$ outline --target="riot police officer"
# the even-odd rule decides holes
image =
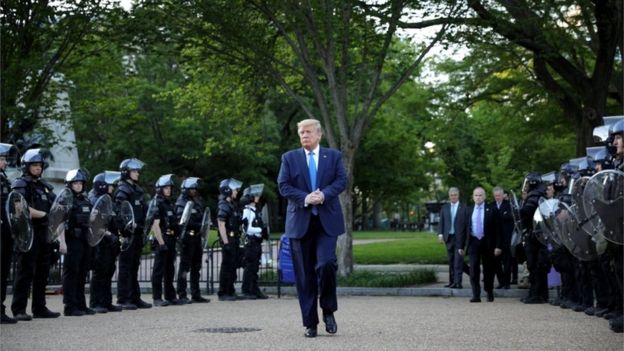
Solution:
[[[112,297],[111,282],[116,269],[116,259],[120,252],[118,234],[116,224],[116,220],[112,219],[109,224],[109,229],[106,235],[102,239],[93,249],[93,273],[90,282],[90,307],[95,311],[99,313],[114,312],[120,312],[122,308],[112,303]],[[96,175],[93,180],[93,189],[89,192],[88,197],[92,205],[95,205],[97,200],[102,196],[106,194],[112,197],[115,184],[119,181],[120,172],[106,171]],[[111,214],[115,217],[115,211]]]
[[[72,204],[65,223],[65,231],[60,236],[60,253],[64,255],[62,279],[64,311],[64,316],[82,316],[86,314],[93,315],[95,311],[87,307],[84,293],[90,253],[87,237],[89,229],[89,220],[92,206],[85,194],[84,188],[89,176],[84,170],[78,169],[69,170],[65,178],[65,185],[71,192],[73,197]]]
[[[620,333],[624,331],[624,324],[623,303],[622,299],[624,295],[624,251],[622,245],[618,245],[610,242],[608,249],[611,253],[613,258],[613,266],[616,278],[618,293],[615,310],[610,314],[609,324],[612,331]],[[624,172],[624,119],[616,122],[609,129],[609,133],[608,148],[613,158],[613,165],[614,169]]]
[[[17,264],[11,308],[14,316],[17,320],[26,321],[36,318],[59,318],[60,313],[51,311],[46,307],[45,294],[49,271],[51,246],[47,241],[47,227],[48,221],[47,217],[55,196],[52,185],[41,179],[44,170],[48,165],[45,159],[44,151],[40,149],[30,149],[25,152],[21,159],[22,175],[12,183],[12,189],[22,194],[28,203],[33,225],[33,243],[31,249],[26,252],[18,252],[16,259]],[[27,301],[32,283],[32,308],[33,316],[26,313]]]
[[[129,310],[133,310],[137,308],[151,308],[151,304],[147,303],[141,299],[141,294],[138,279],[138,273],[143,245],[143,233],[145,222],[145,218],[146,208],[144,198],[144,191],[138,184],[140,171],[144,166],[143,162],[134,158],[123,160],[120,165],[121,179],[115,192],[114,199],[117,208],[121,209],[124,201],[128,202],[132,208],[134,215],[134,228],[123,225],[123,230],[120,232],[123,237],[130,242],[129,246],[126,250],[122,250],[119,256],[119,267],[117,301],[123,309]]]
[[[222,248],[222,261],[220,269],[220,279],[218,295],[220,301],[233,301],[238,298],[235,292],[234,284],[236,280],[236,270],[239,265],[239,248],[241,228],[241,218],[239,210],[235,202],[238,192],[243,183],[231,177],[220,182],[219,187],[220,196],[219,196],[217,220],[220,241]]]
[[[530,287],[528,296],[522,299],[522,302],[532,304],[541,303],[545,303],[548,298],[547,273],[549,268],[547,248],[536,237],[533,232],[533,216],[539,205],[539,198],[545,195],[546,188],[542,182],[540,173],[529,173],[525,179],[523,189],[527,195],[520,212],[523,228],[527,228],[525,240],[525,250],[527,262],[527,267],[529,271],[529,277]]]
[[[175,271],[176,247],[176,241],[178,229],[175,212],[174,204],[171,200],[172,191],[174,184],[174,178],[173,174],[168,174],[160,177],[155,184],[156,193],[148,211],[148,221],[153,221],[152,228],[154,235],[154,239],[152,244],[155,254],[155,259],[151,277],[153,302],[155,306],[167,306],[171,304],[177,304],[176,294],[173,284],[173,280]],[[164,277],[164,300],[162,299],[163,281]],[[153,219],[151,218],[152,214],[152,207],[154,207]]]
[[[241,198],[240,203],[244,207],[242,216],[243,228],[243,232],[245,235],[244,260],[244,268],[242,288],[242,297],[246,299],[267,299],[268,297],[259,289],[258,282],[258,274],[262,250],[262,241],[264,237],[268,235],[267,229],[263,222],[262,217],[258,214],[261,210],[259,202],[261,197],[264,185],[262,184],[257,184],[245,189]]]
[[[17,155],[17,150],[15,146],[11,144],[0,143],[0,199],[1,205],[0,209],[1,217],[0,249],[1,249],[0,255],[1,277],[0,281],[1,295],[1,324],[12,324],[17,323],[16,319],[9,317],[6,313],[6,309],[4,302],[6,297],[8,276],[12,261],[14,244],[10,229],[9,222],[6,211],[5,212],[7,198],[11,189],[11,185],[9,180],[5,171],[8,165],[16,159]]]
[[[190,286],[192,302],[203,303],[211,301],[201,296],[199,284],[200,272],[202,263],[203,249],[201,243],[201,235],[199,234],[201,226],[204,206],[198,191],[200,178],[194,177],[189,177],[182,182],[181,189],[181,193],[177,200],[175,205],[177,218],[181,224],[180,233],[181,249],[177,285],[177,291],[180,303],[184,304],[191,303],[187,296],[187,275],[190,271]]]

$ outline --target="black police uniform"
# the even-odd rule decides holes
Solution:
[[[173,303],[176,299],[176,294],[173,283],[175,271],[176,249],[176,241],[178,229],[174,205],[170,200],[159,194],[155,197],[159,209],[155,215],[154,220],[158,220],[164,243],[162,248],[155,239],[153,245],[155,253],[155,259],[151,278],[152,282],[152,295],[154,300],[162,300],[163,280],[164,277],[164,299]]]
[[[246,298],[267,298],[260,290],[258,283],[258,274],[262,250],[263,233],[266,229],[261,217],[257,215],[258,210],[255,207],[247,205],[243,211],[243,226],[246,237],[246,241],[244,251],[244,264],[243,281],[241,290]]]
[[[539,198],[544,195],[544,190],[540,184],[537,189],[530,190],[520,211],[523,227],[529,229],[525,242],[525,249],[530,286],[528,299],[524,302],[546,302],[548,299],[548,293],[547,276],[550,265],[546,246],[539,242],[533,230],[533,216],[539,205]]]
[[[32,311],[34,315],[47,315],[51,312],[46,308],[45,293],[49,272],[52,247],[47,241],[47,231],[48,219],[46,215],[44,218],[32,218],[33,230],[33,243],[31,249],[27,252],[18,252],[16,256],[16,270],[11,308],[14,315],[25,314],[30,288],[32,282]],[[43,180],[34,178],[29,175],[25,175],[12,182],[12,188],[23,195],[30,207],[44,212],[49,213],[55,197],[52,186]]]
[[[74,193],[72,190],[73,196],[73,203],[65,225],[65,240],[67,248],[63,263],[62,284],[64,293],[63,302],[65,306],[64,311],[64,315],[72,315],[79,311],[87,310],[84,290],[89,266],[90,248],[87,238],[89,227],[89,219],[92,206],[88,199],[84,193]]]
[[[0,285],[1,291],[1,312],[4,317],[6,309],[4,302],[6,297],[8,276],[12,262],[13,254],[13,246],[14,244],[10,229],[9,221],[5,210],[8,196],[11,190],[11,185],[4,170],[0,170],[0,205],[1,231],[0,235],[1,275]]]
[[[117,302],[122,305],[134,304],[138,307],[146,307],[145,302],[140,299],[141,295],[138,280],[138,273],[143,245],[143,230],[145,223],[146,208],[144,200],[144,190],[137,184],[132,184],[126,180],[121,180],[114,194],[114,200],[118,209],[123,201],[128,201],[133,209],[134,213],[136,228],[133,232],[124,229],[120,232],[123,236],[128,237],[132,236],[132,242],[127,250],[120,253],[119,258],[118,288],[117,297]]]
[[[236,280],[236,270],[240,263],[240,255],[239,251],[241,223],[241,215],[235,203],[228,201],[222,194],[219,198],[217,219],[225,222],[226,231],[228,238],[228,244],[223,243],[221,236],[219,236],[222,247],[222,261],[220,269],[220,282],[218,294],[219,298],[231,299],[236,297],[234,285]]]
[[[177,198],[175,206],[177,219],[179,223],[187,202],[192,200],[193,204],[190,219],[184,228],[180,228],[181,242],[180,260],[178,272],[177,287],[178,298],[188,303],[187,290],[187,275],[190,271],[190,290],[192,299],[198,302],[205,302],[201,296],[199,284],[200,272],[202,264],[203,249],[201,243],[201,237],[199,234],[201,227],[204,206],[199,196],[191,197],[184,193]]]
[[[112,279],[116,269],[116,260],[120,251],[116,221],[116,213],[113,209],[112,217],[108,228],[111,234],[103,237],[102,239],[92,250],[93,267],[92,276],[90,282],[90,308],[103,308],[112,312],[120,311],[120,307],[112,305]],[[93,206],[98,199],[107,192],[103,192],[99,193],[93,188],[88,195],[89,200]]]

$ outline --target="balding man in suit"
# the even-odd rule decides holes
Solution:
[[[458,254],[456,242],[458,237],[462,237],[466,229],[466,206],[459,201],[459,188],[453,187],[448,190],[449,199],[449,203],[444,204],[441,208],[438,235],[440,242],[446,245],[449,268],[449,283],[444,287],[457,288],[462,289],[462,272],[469,274],[468,267],[464,261],[464,257]]]
[[[494,264],[495,254],[500,255],[500,236],[498,232],[498,225],[497,212],[492,209],[485,201],[486,197],[485,190],[480,187],[476,187],[473,192],[473,197],[474,205],[469,208],[467,212],[467,219],[468,223],[465,235],[458,239],[458,251],[460,255],[464,255],[464,246],[469,256],[470,266],[470,279],[473,295],[471,302],[480,302],[481,288],[480,282],[481,278],[481,264],[483,264],[483,275],[484,289],[487,294],[487,300],[490,302],[494,301],[494,295],[493,290],[495,269]]]

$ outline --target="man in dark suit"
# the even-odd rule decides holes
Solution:
[[[467,227],[466,234],[458,238],[458,253],[464,256],[464,246],[469,256],[470,266],[470,278],[473,296],[470,302],[481,302],[480,296],[481,294],[480,277],[481,273],[480,264],[483,263],[483,273],[484,289],[487,294],[487,298],[490,303],[494,300],[493,288],[494,274],[495,273],[493,263],[496,252],[500,254],[500,237],[498,233],[496,213],[492,208],[485,203],[486,196],[484,188],[478,187],[473,190],[473,197],[474,205],[468,209],[466,218],[468,223]]]
[[[499,220],[500,246],[501,251],[500,255],[496,257],[496,275],[499,285],[495,288],[500,289],[509,289],[512,276],[512,272],[513,258],[511,254],[511,240],[514,228],[514,220],[511,207],[509,200],[504,200],[504,190],[500,187],[495,187],[493,190],[494,202],[492,202],[490,206],[497,212],[497,217]]]
[[[337,325],[333,313],[337,310],[336,283],[337,260],[335,255],[337,237],[345,232],[344,220],[338,196],[346,187],[347,179],[340,152],[319,146],[322,134],[320,122],[314,119],[307,119],[298,123],[298,132],[302,148],[289,151],[282,155],[281,166],[277,180],[280,194],[288,200],[285,228],[286,234],[290,239],[291,251],[295,272],[296,285],[306,337],[316,337],[318,321],[317,300],[320,291],[320,303],[327,332],[332,334],[337,332]]]
[[[446,245],[449,265],[449,283],[444,287],[457,288],[462,289],[462,272],[469,274],[468,266],[464,263],[464,257],[458,254],[456,242],[456,238],[463,235],[466,229],[466,224],[465,220],[466,214],[466,206],[459,202],[459,190],[453,186],[448,192],[450,202],[446,204],[441,208],[438,233],[439,240]]]

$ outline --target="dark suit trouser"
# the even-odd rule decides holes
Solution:
[[[163,281],[164,279],[164,298],[167,300],[175,300],[176,294],[173,283],[175,270],[176,248],[176,239],[174,236],[166,235],[163,239],[167,250],[163,252],[156,249],[153,269],[151,278],[152,286],[152,296],[154,300],[158,300],[162,299]]]
[[[112,305],[111,281],[116,269],[116,259],[119,253],[119,246],[118,242],[114,242],[108,237],[104,237],[98,245],[94,249],[94,261],[93,272],[90,284],[90,307],[107,307]]]
[[[137,303],[140,299],[141,295],[138,280],[138,272],[140,264],[142,250],[143,246],[142,229],[137,228],[136,232],[142,234],[133,234],[134,236],[132,243],[126,251],[122,251],[119,256],[118,292],[117,297],[118,303],[122,304],[127,303]]]
[[[335,255],[337,237],[326,235],[317,216],[312,216],[307,233],[300,239],[290,239],[291,247],[291,253],[294,267],[297,292],[302,315],[304,327],[315,327],[319,322],[317,307],[317,301],[320,292],[319,304],[324,314],[332,313],[337,310],[336,283],[337,260]]]
[[[470,263],[470,280],[474,299],[475,298],[480,298],[481,292],[480,280],[481,270],[480,264],[483,264],[483,272],[484,290],[487,292],[492,292],[493,290],[495,270],[494,265],[494,257],[493,250],[489,253],[484,240],[479,240],[472,236],[469,239],[468,252]]]
[[[242,288],[241,289],[244,294],[250,294],[254,295],[259,292],[258,277],[261,256],[262,254],[262,239],[254,236],[249,236],[245,246],[244,259],[244,268]]]
[[[455,235],[451,235],[449,234],[446,242],[445,243],[447,251],[448,262],[449,266],[449,279],[448,281],[450,285],[456,283],[455,278],[455,263],[456,255],[458,255],[456,247],[455,239]]]
[[[64,258],[63,265],[62,281],[63,291],[63,301],[66,311],[75,309],[82,310],[86,310],[85,290],[86,276],[88,271],[88,267],[90,248],[87,242],[82,238],[76,238],[71,232],[66,234],[67,253]]]
[[[201,295],[199,284],[201,266],[202,264],[203,249],[201,243],[201,237],[197,235],[192,236],[187,234],[182,244],[178,273],[177,286],[177,291],[179,298],[187,298],[187,273],[189,273],[190,287],[191,296],[194,298],[200,297]],[[227,252],[223,249],[222,253],[221,276],[224,269],[229,269],[229,257]],[[223,284],[229,286],[229,280],[226,284],[220,279],[220,292]],[[235,267],[234,269],[234,281],[232,281],[232,289],[235,279]]]
[[[6,298],[7,287],[8,283],[8,279],[9,273],[11,266],[13,254],[13,241],[9,227],[5,218],[2,224],[1,242],[0,245],[1,251],[0,255],[1,260],[0,264],[1,270],[1,278],[0,282],[1,290],[1,303],[2,313],[5,314],[5,307],[4,302]]]
[[[502,248],[501,251],[502,251],[501,255],[495,258],[496,272],[496,277],[498,281],[499,285],[506,286],[510,284],[512,276],[512,259],[511,252],[510,248]]]
[[[26,253],[18,252],[16,259],[16,270],[11,308],[13,315],[26,312],[29,292],[32,283],[32,313],[39,313],[47,311],[45,297],[45,289],[48,281],[51,246],[47,242],[47,228],[44,226],[35,226],[33,242],[31,249]]]
[[[529,283],[530,281],[529,294],[530,297],[538,297],[547,300],[549,295],[548,290],[547,277],[550,267],[550,262],[548,258],[548,252],[546,246],[539,242],[534,235],[530,235],[527,239],[525,249],[527,260],[527,266],[529,273]]]

